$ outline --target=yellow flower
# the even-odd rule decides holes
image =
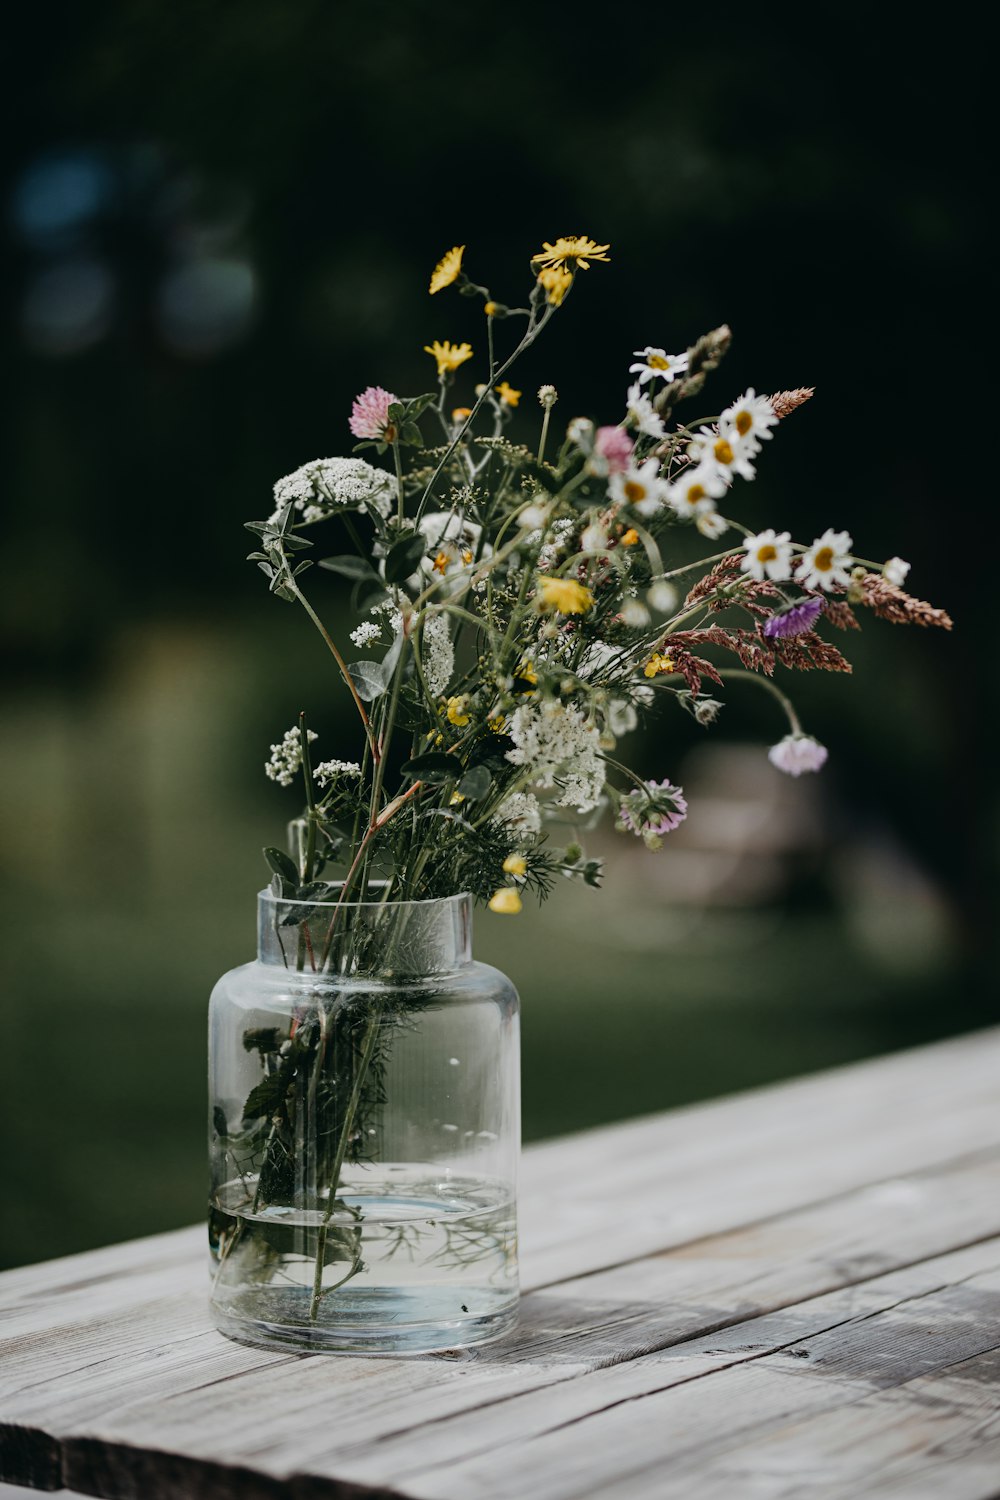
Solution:
[[[530,660],[522,662],[516,669],[515,676],[533,685],[537,685],[538,679],[536,670],[532,662]]]
[[[466,712],[467,704],[467,699],[465,695],[448,697],[446,708],[446,716],[449,722],[460,727],[466,725],[470,722],[470,715]]]
[[[644,676],[650,678],[671,673],[676,669],[670,656],[655,651],[644,668]]]
[[[519,894],[515,888],[501,888],[496,891],[488,903],[488,907],[491,911],[502,914],[519,914],[522,909],[522,902]]]
[[[506,722],[502,715],[498,715],[487,720],[487,726],[494,734],[499,736],[504,734]]]
[[[437,264],[431,276],[429,290],[432,295],[452,284],[457,278],[461,270],[462,259],[465,245],[452,247]]]
[[[451,416],[453,423],[459,424],[468,419],[471,415],[471,408],[465,407],[457,407],[452,410]]]
[[[520,878],[526,874],[527,864],[523,855],[516,853],[510,853],[504,861],[502,867],[505,873]]]
[[[573,282],[573,274],[564,268],[557,266],[546,266],[539,271],[537,279],[546,292],[546,299],[549,304],[555,307],[560,306]]]
[[[450,341],[441,342],[436,340],[429,346],[424,346],[424,351],[432,355],[437,363],[437,371],[439,378],[455,370],[472,356],[473,352],[472,347],[467,343],[452,345]]]
[[[450,556],[447,552],[442,550],[435,557],[432,565],[433,569],[444,575],[451,560]]]
[[[490,300],[485,302],[484,307],[484,313],[489,317],[494,316],[497,310],[497,306],[496,302]]]
[[[498,385],[495,389],[501,400],[505,404],[511,407],[517,407],[523,392],[512,388],[506,380]]]
[[[449,805],[453,806],[461,804],[465,800],[465,796],[457,790],[453,791],[449,800]]]
[[[564,614],[583,614],[593,606],[594,598],[589,589],[573,580],[551,577],[539,578],[539,595],[542,607],[555,609]]]
[[[609,249],[609,245],[599,246],[587,236],[558,237],[555,243],[544,242],[543,251],[532,257],[533,263],[564,268],[567,261],[573,261],[580,269],[587,269],[590,260],[606,262],[610,259],[606,253]]]
[[[633,528],[629,528],[620,538],[621,544],[628,547],[636,545],[640,541],[639,533]]]

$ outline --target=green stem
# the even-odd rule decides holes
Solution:
[[[345,1157],[364,1083],[375,1049],[381,1017],[381,1006],[369,1022],[366,1030],[364,1044],[347,1107],[329,1182],[328,1198],[318,1233],[312,1297],[310,1303],[309,1318],[312,1323],[316,1320],[323,1291],[322,1283],[325,1252],[329,1223],[336,1205],[336,1196]],[[352,1268],[339,1285],[355,1272],[361,1258],[356,1254]]]
[[[727,679],[744,679],[752,682],[769,693],[779,702],[788,718],[793,734],[800,735],[804,733],[801,723],[790,700],[774,682],[751,671],[740,668],[720,668],[720,675]]]

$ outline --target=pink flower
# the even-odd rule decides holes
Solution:
[[[678,827],[686,819],[688,806],[681,789],[666,779],[660,782],[648,781],[621,798],[617,825],[620,830],[631,832],[647,840],[655,840]]]
[[[597,429],[594,446],[594,451],[606,460],[609,472],[622,472],[627,469],[633,452],[633,441],[622,428],[615,426],[603,426]]]
[[[398,397],[379,386],[370,386],[354,400],[349,426],[353,435],[358,438],[391,441],[395,439],[395,431],[389,422],[388,413],[390,405],[398,401]]]
[[[805,772],[818,772],[828,759],[828,750],[811,736],[793,733],[786,736],[769,750],[768,757],[772,764],[785,773],[795,777]]]

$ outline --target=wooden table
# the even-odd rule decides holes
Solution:
[[[775,1497],[985,1500],[1000,1493],[1000,1029],[744,1095],[543,1144],[525,1152],[522,1194],[524,1297],[521,1325],[501,1342],[478,1350],[406,1359],[290,1355],[246,1349],[217,1335],[207,1322],[204,1233],[200,1226],[8,1273],[0,1279],[5,1339],[0,1367],[0,1477],[16,1484],[138,1500],[310,1500],[370,1494],[444,1500],[771,1500]]]

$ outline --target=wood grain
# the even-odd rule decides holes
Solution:
[[[526,1294],[520,1326],[498,1344],[447,1356],[401,1359],[302,1357],[244,1348],[217,1336],[206,1320],[204,1231],[189,1229],[0,1276],[0,1476],[24,1484],[128,1500],[273,1500],[368,1494],[438,1500],[703,1497],[886,1496],[888,1500],[995,1500],[999,1493],[996,1348],[1000,1341],[1000,1032],[991,1032],[723,1101],[553,1142],[526,1152],[522,1201]]]

